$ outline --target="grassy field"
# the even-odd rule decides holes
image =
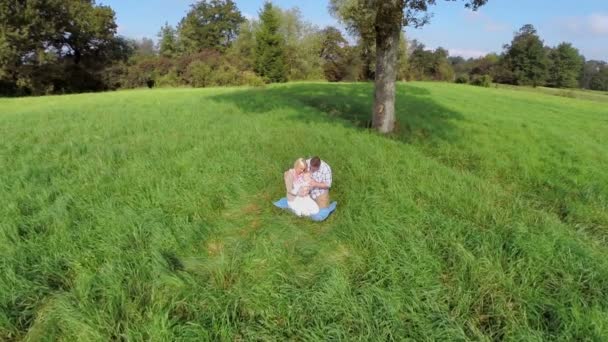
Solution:
[[[608,92],[583,89],[561,89],[545,87],[530,87],[516,86],[504,84],[494,84],[493,86],[500,89],[521,90],[528,92],[534,92],[538,93],[571,98],[575,98],[600,102],[608,103]]]
[[[157,340],[514,340],[519,341],[574,340],[606,341],[608,330],[608,107],[602,103],[523,91],[434,83],[410,83],[398,85],[398,132],[387,138],[366,130],[371,106],[372,85],[303,83],[256,89],[202,89],[144,90],[111,93],[0,100],[0,340]],[[332,166],[334,174],[333,198],[339,202],[338,211],[324,223],[312,223],[274,208],[270,202],[283,196],[282,173],[296,157],[318,154]]]

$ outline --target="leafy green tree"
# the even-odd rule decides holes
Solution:
[[[401,31],[404,26],[420,27],[429,22],[430,15],[428,13],[429,6],[435,4],[437,0],[330,0],[330,9],[352,32],[357,34],[365,41],[374,40],[376,49],[375,94],[372,125],[382,133],[392,132],[395,126],[395,81],[397,77],[397,58]],[[470,0],[466,2],[466,6],[475,10],[485,4],[488,0]]]
[[[549,86],[560,88],[573,88],[578,87],[581,74],[584,62],[584,58],[580,55],[579,51],[570,44],[564,42],[559,45],[549,53],[549,76],[547,82]]]
[[[350,33],[358,37],[357,43],[353,51],[358,52],[359,56],[356,58],[361,62],[360,80],[372,80],[375,78],[376,64],[376,41],[375,26],[374,22],[375,18],[374,11],[369,4],[362,0],[330,0],[329,9],[331,13],[345,25]]]
[[[509,70],[511,77],[510,84],[538,86],[544,85],[548,76],[548,57],[542,41],[538,35],[536,30],[533,26],[528,24],[523,26],[516,34],[510,45],[505,45],[505,53],[503,61],[507,70]]]
[[[315,26],[305,21],[297,8],[286,10],[281,10],[275,7],[280,19],[279,33],[285,43],[284,47],[285,65],[288,80],[306,80],[323,78],[323,63],[320,54],[322,42],[322,33]],[[260,22],[254,19],[250,19],[241,24],[238,36],[227,51],[228,55],[237,63],[240,70],[254,70],[256,61],[256,36],[260,29]]]
[[[488,75],[493,78],[495,74],[495,70],[498,63],[499,63],[500,59],[498,55],[494,53],[491,53],[484,56],[470,61],[471,67],[470,73],[472,76],[477,75]]]
[[[145,37],[141,38],[143,39],[137,40],[133,40],[134,52],[135,55],[142,56],[153,56],[157,54],[157,51],[153,40]]]
[[[220,51],[225,51],[231,44],[238,34],[239,25],[246,19],[241,14],[233,0],[201,0],[191,6],[191,9],[178,25],[179,45],[181,52],[188,53],[192,53],[201,51],[205,49],[214,49]]]
[[[592,60],[586,61],[583,65],[583,70],[581,71],[580,82],[580,87],[584,89],[590,89],[591,85],[591,80],[602,68],[605,64],[607,63],[603,61]]]
[[[584,89],[591,89],[591,81],[595,75],[599,73],[602,69],[602,68],[606,66],[606,62],[602,61],[594,60],[589,60],[584,63],[581,74],[580,79],[580,87]]]
[[[283,36],[279,33],[280,25],[280,15],[278,11],[270,2],[266,2],[260,14],[260,26],[256,34],[256,50],[255,69],[256,73],[270,82],[283,82],[287,81],[287,72],[285,62],[285,42]]]
[[[425,49],[425,45],[417,42],[409,59],[410,69],[410,74],[413,80],[424,80],[429,78],[435,72],[433,72],[435,57],[432,51]]]
[[[324,62],[323,63],[324,74],[326,79],[331,82],[335,82],[340,81],[345,78],[347,73],[346,66],[346,62],[348,50],[348,43],[341,33],[337,28],[331,26],[326,28],[322,31],[323,37],[321,53],[321,56]]]
[[[473,69],[472,63],[473,65],[472,59],[466,59],[460,56],[448,56],[448,61],[452,67],[456,76],[456,83],[468,83],[470,78],[469,75],[471,72],[472,67]]]
[[[110,7],[96,5],[94,0],[50,0],[24,1],[0,0],[0,79],[12,85],[13,90],[37,94],[60,91],[67,92],[104,89],[101,72],[117,58],[116,53],[127,50],[122,46],[124,42],[116,37],[115,13]]]
[[[438,47],[433,53],[433,64],[432,77],[434,80],[449,81],[453,81],[455,73],[451,65],[448,60],[449,53],[445,48]]]
[[[448,59],[448,51],[440,47],[434,51],[426,50],[423,44],[417,43],[413,52],[409,59],[410,73],[411,77],[416,80],[433,80],[452,81],[454,78],[454,71]]]
[[[176,55],[178,51],[177,36],[177,31],[171,26],[166,22],[158,34],[159,41],[158,46],[158,50],[160,55],[164,57],[172,57]]]
[[[259,21],[252,19],[248,20],[245,20],[241,25],[239,29],[239,34],[231,46],[227,51],[227,54],[236,60],[242,70],[253,70],[255,65],[256,41],[256,33],[259,26]]]
[[[608,65],[604,64],[599,68],[598,72],[593,75],[590,81],[590,85],[589,88],[593,90],[608,91]]]
[[[284,10],[277,8],[280,18],[280,26],[279,31],[285,42],[285,62],[288,80],[298,80],[323,79],[323,63],[320,54],[323,37],[321,31],[315,26],[303,19],[299,9],[295,8]]]
[[[361,57],[361,53],[360,48],[357,44],[353,46],[346,46],[344,50],[345,50],[345,56],[342,68],[341,68],[344,72],[344,76],[342,81],[354,82],[367,80],[365,73],[365,66],[363,61]]]

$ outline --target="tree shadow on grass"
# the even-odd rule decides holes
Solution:
[[[288,119],[312,123],[339,123],[347,127],[358,129],[369,129],[371,125],[371,115],[373,99],[373,83],[320,83],[316,84],[306,83],[298,84],[291,84],[263,89],[249,89],[226,93],[212,97],[213,100],[234,104],[244,113],[265,113],[286,108],[294,109],[298,113]],[[400,83],[397,87],[396,109],[397,125],[394,133],[388,136],[406,143],[420,142],[431,143],[443,140],[453,142],[459,138],[459,133],[452,120],[464,120],[462,115],[435,102],[427,89],[408,84]]]

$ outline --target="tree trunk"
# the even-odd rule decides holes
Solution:
[[[372,124],[375,129],[382,133],[388,133],[392,132],[395,126],[395,86],[397,69],[396,65],[402,24],[400,18],[389,25],[377,26],[376,35],[376,55],[375,92],[375,98],[373,110],[373,117]]]

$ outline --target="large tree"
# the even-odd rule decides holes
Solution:
[[[570,44],[564,42],[559,45],[549,53],[549,70],[548,85],[553,87],[562,88],[573,88],[578,87],[579,81],[583,67],[584,61],[584,57],[580,55],[579,51]]]
[[[594,60],[590,60],[585,62],[581,73],[580,80],[580,87],[586,89],[591,89],[591,82],[596,75],[605,68],[607,67],[607,63],[603,61]]]
[[[593,75],[590,81],[590,85],[589,88],[593,90],[606,91],[608,91],[608,65],[604,64],[599,69],[597,73]]]
[[[256,32],[255,67],[255,71],[262,77],[268,81],[273,82],[283,82],[287,81],[287,72],[285,62],[285,42],[284,38],[279,31],[281,24],[280,12],[270,2],[266,2],[260,14],[260,26]]]
[[[485,75],[489,75],[494,78],[496,70],[495,71],[496,67],[500,60],[500,58],[496,53],[491,53],[476,59],[471,60],[471,66],[470,75],[478,75],[482,76]]]
[[[134,50],[134,54],[138,56],[154,56],[158,53],[154,42],[151,38],[144,37],[141,39],[136,39],[132,41]]]
[[[280,17],[280,25],[279,32],[283,37],[285,44],[284,48],[285,52],[285,63],[288,80],[304,80],[319,79],[323,77],[323,63],[320,54],[323,37],[318,27],[304,20],[299,9],[297,7],[285,10],[276,7]]]
[[[399,47],[400,35],[403,28],[408,26],[420,27],[429,22],[430,15],[428,11],[430,6],[435,4],[437,0],[330,0],[330,9],[335,14],[345,23],[350,30],[362,37],[364,41],[374,40],[376,49],[375,96],[373,112],[373,126],[382,133],[388,133],[394,129],[395,121],[395,82],[397,75],[397,58]],[[488,0],[466,0],[466,7],[475,10],[485,4]]]
[[[532,25],[526,24],[515,35],[510,45],[505,45],[505,53],[502,62],[512,77],[512,83],[519,85],[523,85],[540,86],[545,84],[548,74],[548,59],[547,52],[542,41],[538,35],[536,30]]]
[[[258,21],[253,18],[242,23],[239,30],[239,34],[228,51],[226,53],[237,61],[241,69],[246,70],[253,70],[255,65],[256,35],[259,25]]]
[[[356,51],[362,64],[361,78],[365,80],[370,80],[375,78],[376,51],[375,16],[375,12],[371,3],[366,0],[330,0],[329,10],[333,15],[346,24],[348,30],[358,38],[356,46]]]
[[[172,57],[176,55],[178,51],[177,40],[177,33],[175,29],[166,22],[158,34],[159,41],[158,44],[158,50],[160,55],[164,57]]]
[[[333,82],[340,81],[346,77],[346,64],[348,53],[348,43],[340,31],[336,28],[331,26],[324,29],[322,32],[323,37],[322,42],[321,57],[323,60],[323,68],[325,77],[328,81]]]
[[[116,37],[115,13],[110,7],[97,5],[94,0],[68,0],[24,1],[0,0],[0,83],[12,84],[13,91],[38,94],[58,91],[67,92],[103,89],[100,72],[126,51],[125,41]]]
[[[201,0],[191,6],[190,10],[187,14],[181,21],[178,26],[179,40],[179,45],[182,52],[189,53],[194,53],[199,52],[205,49],[211,49],[223,51],[230,46],[238,34],[239,25],[246,19],[241,14],[233,0]]]
[[[409,73],[411,78],[417,80],[427,80],[448,81],[452,81],[454,77],[454,70],[448,59],[448,51],[440,47],[433,51],[429,50],[426,50],[423,44],[417,44],[409,59]]]

